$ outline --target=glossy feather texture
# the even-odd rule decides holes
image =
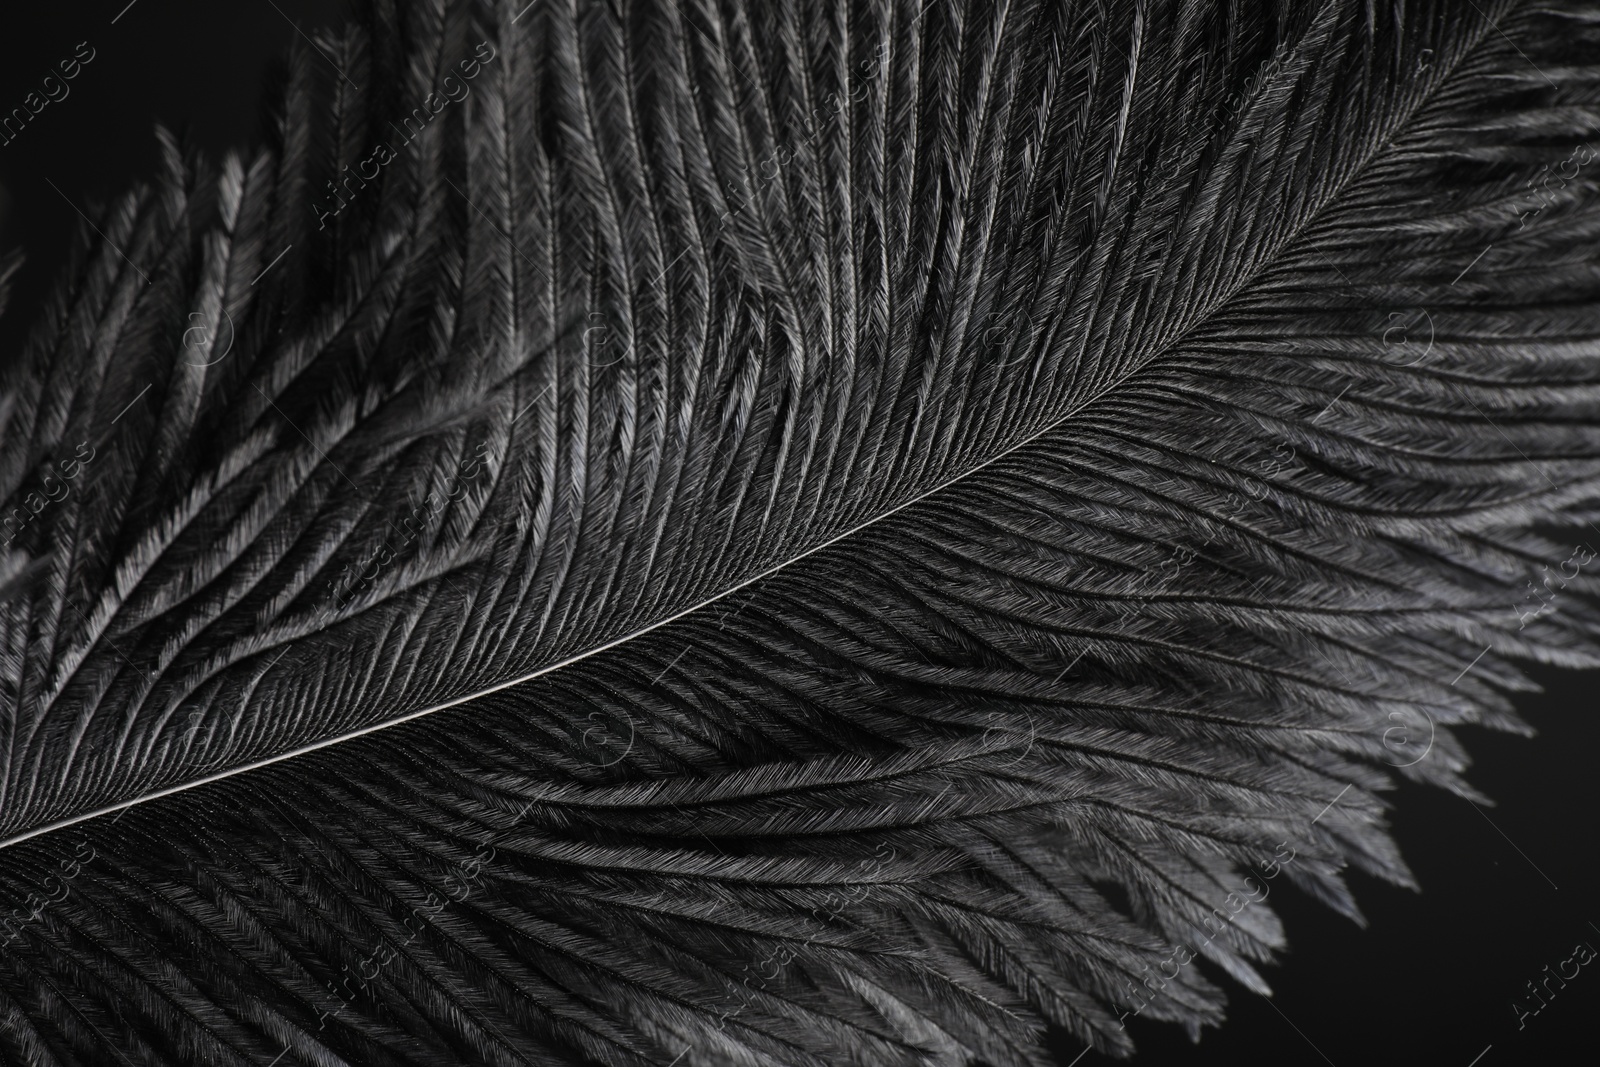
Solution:
[[[270,147],[214,166],[167,140],[165,173],[101,210],[22,352],[0,371],[0,495],[7,505],[0,599],[0,1048],[8,1064],[1039,1064],[1046,1021],[1120,1054],[1132,1013],[1199,1027],[1222,1022],[1224,994],[1183,952],[1255,991],[1285,934],[1262,896],[1289,883],[1359,920],[1343,869],[1410,884],[1376,797],[1399,774],[1471,796],[1456,724],[1516,730],[1512,658],[1600,666],[1585,547],[1600,485],[1600,170],[1577,150],[1600,129],[1600,9],[1587,3],[868,2],[374,0],[351,29],[291,58]],[[1558,610],[1526,610],[1524,587],[1563,561]]]

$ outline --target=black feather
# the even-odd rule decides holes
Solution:
[[[1586,146],[1600,128],[1600,5],[1553,3],[852,2],[371,0],[351,29],[293,54],[268,148],[214,165],[164,138],[164,173],[100,211],[21,352],[0,368],[0,491],[8,524],[0,557],[0,915],[0,1050],[20,1064],[941,1064],[1041,1064],[1045,1022],[1123,1055],[1129,1015],[1215,1026],[1224,996],[1185,955],[1266,993],[1258,967],[1286,945],[1266,892],[1289,882],[1359,922],[1346,868],[1410,885],[1377,796],[1399,775],[1474,797],[1455,725],[1517,730],[1514,660],[1600,665],[1588,545],[1600,482],[1600,201]],[[1521,600],[1566,555],[1558,602]]]

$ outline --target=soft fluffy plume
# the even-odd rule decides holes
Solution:
[[[1110,1053],[1131,1052],[1126,1017],[1220,1024],[1223,973],[1254,991],[1285,936],[1264,895],[1291,884],[1356,919],[1346,868],[1409,884],[1376,795],[1400,775],[1471,796],[1457,725],[1516,730],[1513,659],[1597,666],[1592,520],[1600,483],[1600,199],[1589,145],[1600,127],[1600,7],[1580,2],[862,2],[372,0],[349,30],[294,52],[269,147],[213,166],[166,139],[164,173],[100,210],[22,351],[0,367],[0,753],[0,1053],[9,1064],[279,1064],[1038,1065],[1047,1021]]]

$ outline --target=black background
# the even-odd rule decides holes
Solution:
[[[1393,793],[1397,838],[1424,891],[1419,895],[1354,875],[1355,892],[1370,922],[1362,930],[1284,887],[1271,895],[1293,946],[1281,965],[1264,971],[1276,994],[1269,1002],[1230,984],[1229,1021],[1193,1046],[1176,1027],[1131,1020],[1141,1067],[1200,1064],[1432,1064],[1487,1067],[1550,1062],[1595,1062],[1592,1022],[1600,1005],[1600,966],[1587,967],[1519,1031],[1511,1002],[1547,963],[1554,969],[1583,940],[1600,949],[1600,874],[1595,859],[1600,830],[1600,721],[1594,714],[1596,675],[1529,669],[1547,691],[1518,703],[1540,735],[1531,741],[1472,728],[1462,735],[1476,763],[1468,779],[1498,802],[1483,810],[1443,792],[1407,785]],[[0,328],[0,357],[19,344],[86,210],[156,170],[155,123],[177,130],[213,155],[260,140],[259,88],[272,63],[300,33],[339,20],[341,5],[303,0],[99,0],[9,12],[0,33],[0,114],[7,113],[85,39],[98,53],[71,84],[71,95],[44,108],[12,143],[0,148],[0,249],[24,248],[28,258]],[[1111,1062],[1065,1034],[1051,1035],[1058,1064],[1084,1067]]]

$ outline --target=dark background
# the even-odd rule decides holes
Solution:
[[[1540,733],[1531,741],[1470,728],[1461,735],[1476,761],[1469,780],[1499,803],[1483,811],[1442,792],[1408,785],[1394,793],[1396,836],[1424,891],[1417,895],[1354,874],[1355,892],[1370,922],[1361,930],[1287,888],[1271,896],[1293,946],[1282,966],[1263,970],[1276,995],[1269,1002],[1213,974],[1230,992],[1229,1021],[1194,1046],[1174,1027],[1132,1020],[1140,1067],[1202,1064],[1430,1064],[1489,1067],[1550,1062],[1594,1062],[1593,1020],[1600,1005],[1600,966],[1587,967],[1520,1032],[1510,1004],[1548,963],[1553,969],[1583,940],[1600,949],[1600,775],[1600,721],[1593,712],[1597,675],[1532,670],[1548,692],[1520,700],[1521,711]],[[213,155],[260,139],[259,88],[273,61],[301,31],[335,23],[343,5],[294,0],[99,0],[9,12],[0,41],[0,115],[8,112],[85,39],[98,53],[70,84],[71,95],[44,108],[13,142],[0,148],[0,251],[22,247],[28,256],[0,329],[0,359],[19,344],[81,221],[73,205],[86,211],[157,168],[156,122],[182,132]],[[1111,1062],[1063,1033],[1051,1039],[1058,1064],[1084,1067]]]

